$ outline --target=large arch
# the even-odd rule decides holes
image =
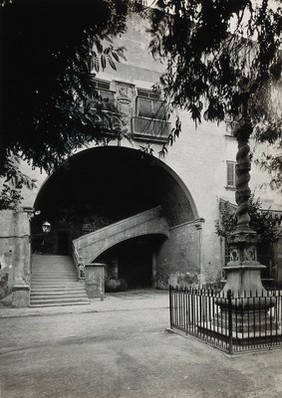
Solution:
[[[83,196],[95,193],[96,199],[108,193],[106,188],[116,191],[119,184],[126,189],[134,189],[141,193],[137,206],[146,210],[150,200],[160,201],[167,214],[169,225],[173,226],[199,217],[197,209],[192,196],[188,189],[181,179],[169,166],[159,159],[145,154],[139,150],[129,148],[108,146],[110,147],[97,147],[85,150],[73,155],[65,165],[48,177],[41,187],[35,200],[34,208],[43,211],[42,217],[51,217],[58,206],[62,205],[61,201],[71,194],[74,198],[84,200]],[[115,213],[114,219],[122,217]],[[144,191],[145,186],[150,192]],[[169,203],[171,211],[167,208]]]
[[[52,225],[52,231],[45,243],[45,251],[61,254],[69,252],[71,241],[88,232],[97,230],[160,205],[169,228],[178,231],[178,226],[189,225],[198,217],[197,209],[191,194],[179,176],[167,165],[161,160],[135,149],[120,147],[109,146],[92,148],[80,152],[71,157],[67,163],[52,174],[41,187],[34,204],[34,208],[41,211],[40,216],[34,218],[32,225],[32,232],[36,236],[43,221],[47,219]],[[164,240],[156,239],[155,244],[155,252],[159,252]],[[124,252],[127,243],[123,243],[122,247]],[[34,250],[38,250],[35,239]],[[184,262],[185,255],[181,254]],[[180,231],[183,235],[183,227]]]

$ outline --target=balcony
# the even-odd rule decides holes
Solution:
[[[170,133],[171,129],[171,123],[165,120],[159,119],[154,119],[147,117],[141,116],[132,117],[132,132],[134,136],[134,139],[142,141],[158,142],[162,143],[166,142]]]

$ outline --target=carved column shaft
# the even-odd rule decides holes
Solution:
[[[251,166],[250,155],[250,148],[248,142],[250,135],[252,131],[252,124],[247,120],[242,121],[235,132],[238,143],[238,150],[236,158],[237,162],[236,167],[236,191],[235,196],[236,202],[238,206],[236,213],[237,221],[237,225],[236,230],[234,234],[238,233],[242,234],[246,233],[250,233],[251,230],[249,224],[250,220],[249,211],[249,200],[251,195],[251,191],[249,187],[250,173]]]

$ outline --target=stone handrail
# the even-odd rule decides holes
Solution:
[[[85,278],[85,264],[82,258],[79,254],[74,245],[73,243],[72,245],[72,254],[73,260],[77,270],[78,280],[84,280]]]
[[[111,247],[128,239],[149,234],[159,234],[169,237],[169,229],[166,220],[163,216],[162,208],[159,206],[135,215],[117,222],[73,240],[73,245],[85,263],[91,263],[102,253]]]
[[[158,206],[154,208],[143,212],[128,218],[119,221],[113,224],[111,224],[98,230],[94,231],[84,235],[78,238],[73,240],[73,246],[75,247],[78,242],[80,243],[79,248],[82,247],[86,246],[90,243],[88,243],[90,237],[96,235],[99,230],[100,236],[99,240],[101,240],[108,235],[108,231],[113,229],[113,226],[116,226],[119,230],[122,225],[127,225],[130,220],[133,220],[135,226],[136,225],[141,224],[144,222],[144,218],[148,215],[150,217],[146,219],[146,221],[149,219],[153,219],[159,216],[160,216],[161,210],[161,206]],[[102,236],[101,234],[102,231]]]

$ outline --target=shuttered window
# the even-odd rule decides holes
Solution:
[[[235,188],[235,168],[236,162],[231,161],[227,161],[227,187],[230,187]]]

